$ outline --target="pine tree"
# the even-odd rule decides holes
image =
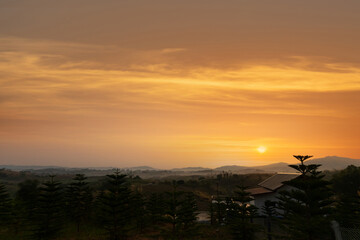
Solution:
[[[40,240],[47,239],[53,239],[60,231],[62,227],[63,221],[63,193],[61,187],[61,183],[54,180],[55,175],[49,175],[50,179],[44,182],[40,188],[39,187],[40,192],[38,200],[38,204],[36,207],[32,221],[34,225],[33,233],[33,237]]]
[[[11,216],[11,200],[4,184],[0,183],[0,226],[4,226],[8,225],[8,222]]]
[[[172,239],[178,239],[181,226],[181,222],[179,218],[180,214],[180,209],[183,193],[185,192],[179,191],[177,189],[180,183],[174,180],[172,183],[172,188],[173,188],[171,192],[165,192],[165,215],[164,222],[170,224],[171,228],[172,229],[165,234],[171,236],[168,236]]]
[[[80,232],[80,226],[90,215],[92,200],[93,200],[91,190],[88,185],[88,183],[84,181],[88,178],[83,174],[75,174],[77,175],[73,178],[73,182],[67,187],[66,196],[66,202],[67,212],[71,220],[75,221],[77,228],[77,232]]]
[[[140,233],[143,232],[143,231],[147,224],[148,216],[148,212],[145,205],[145,201],[143,195],[138,191],[136,191],[132,196],[131,205],[131,209],[133,209],[133,210],[132,214],[135,221],[136,227],[137,229]]]
[[[209,214],[212,216],[211,220],[212,224],[217,224],[218,226],[223,225],[226,212],[226,205],[223,200],[220,196],[219,187],[219,181],[216,184],[216,189],[217,187],[216,194],[213,198],[212,196],[210,210],[213,212]],[[219,180],[219,175],[218,174],[218,178]]]
[[[360,228],[360,167],[350,165],[345,169],[340,171],[334,175],[332,181],[333,189],[336,195],[337,205],[335,217],[340,224],[342,226],[350,228]]]
[[[327,239],[328,235],[331,231],[329,230],[330,225],[328,217],[330,213],[331,196],[331,192],[328,187],[329,182],[323,179],[324,175],[317,169],[321,165],[315,164],[305,165],[304,162],[313,156],[301,156],[293,156],[300,161],[300,165],[288,165],[292,168],[296,170],[300,173],[300,176],[289,181],[286,181],[285,184],[293,188],[290,190],[280,192],[279,203],[279,207],[282,211],[283,219],[282,224],[288,232],[291,239],[311,240],[318,239]]]
[[[266,218],[265,220],[267,231],[268,240],[272,240],[272,224],[274,217],[277,213],[276,212],[276,201],[266,200],[262,209],[262,211]]]
[[[179,219],[182,225],[181,232],[181,236],[182,236],[186,239],[188,239],[197,235],[198,234],[197,229],[196,218],[197,220],[197,215],[196,211],[198,210],[195,197],[193,193],[186,193],[185,196],[184,200],[181,202],[179,212]]]
[[[108,179],[107,181],[108,185],[107,189],[100,195],[98,199],[100,210],[100,214],[99,218],[103,227],[107,232],[110,240],[118,240],[126,238],[128,232],[130,227],[131,219],[132,215],[131,210],[131,192],[127,186],[126,175],[120,174],[120,170],[116,170],[113,174],[107,175]]]
[[[152,193],[149,198],[146,204],[146,208],[149,214],[151,224],[154,225],[156,225],[162,222],[164,217],[165,211],[165,202],[163,194]]]
[[[231,215],[228,221],[228,223],[232,232],[234,239],[239,240],[249,240],[254,239],[255,232],[257,231],[258,226],[253,223],[253,219],[256,215],[257,209],[256,207],[250,204],[250,202],[252,199],[249,192],[246,191],[247,188],[243,186],[237,186],[238,190],[235,192],[234,201],[232,205]]]

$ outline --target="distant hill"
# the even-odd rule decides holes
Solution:
[[[125,169],[133,171],[156,171],[160,169],[156,169],[148,166],[137,166],[139,167],[135,167],[123,168],[121,169]]]
[[[195,167],[188,167],[184,168],[174,168],[169,170],[171,171],[180,172],[178,171],[185,172],[192,172],[203,171],[212,170],[211,168]]]
[[[296,171],[289,167],[289,163],[281,162],[272,164],[267,165],[251,167],[253,168],[261,170],[265,172],[294,172]]]
[[[215,168],[214,170],[217,171],[240,171],[248,169],[252,169],[252,167],[248,167],[235,165],[226,165],[228,166],[223,166]]]
[[[321,164],[320,170],[340,170],[345,168],[349,165],[360,166],[360,159],[354,159],[341,157],[335,156],[326,156],[328,157],[313,159],[308,161],[309,164]]]
[[[221,171],[242,172],[246,173],[253,172],[294,172],[296,171],[288,166],[290,163],[281,162],[267,165],[248,167],[234,165],[230,166],[224,166],[216,168],[213,170]],[[334,156],[326,156],[328,157],[312,159],[306,162],[308,164],[321,164],[320,170],[340,170],[345,168],[350,165],[360,166],[360,159],[356,159],[346,158]],[[295,162],[290,164],[296,164]]]
[[[228,165],[215,168],[214,169],[201,167],[195,167],[175,168],[168,170],[164,170],[153,168],[149,166],[143,166],[124,168],[119,168],[126,172],[128,171],[141,172],[150,174],[163,176],[165,171],[167,175],[171,175],[171,171],[175,174],[190,175],[194,173],[204,174],[220,172],[231,172],[240,174],[255,173],[293,172],[296,171],[289,167],[289,163],[281,162],[271,164],[258,166],[248,166]],[[72,168],[53,166],[27,166],[5,165],[0,165],[0,169],[4,168],[15,171],[28,171],[40,174],[52,173],[57,174],[71,174],[75,172],[81,172],[88,175],[103,175],[112,173],[115,168],[111,167],[81,168]],[[309,164],[321,164],[320,170],[340,170],[345,168],[350,165],[360,166],[360,159],[355,159],[333,156],[326,156],[328,157],[313,159],[306,162]],[[296,163],[295,160],[292,164]]]
[[[59,168],[64,169],[64,167],[54,166],[47,166],[29,165],[0,165],[0,169],[4,168],[7,169],[17,171],[35,170],[48,169],[54,169]]]

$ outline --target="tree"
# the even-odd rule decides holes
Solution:
[[[131,208],[133,209],[132,213],[134,218],[137,230],[141,233],[143,231],[147,224],[148,216],[148,212],[146,208],[145,200],[142,194],[137,190],[132,196],[131,205],[132,205]]]
[[[184,192],[176,190],[181,183],[174,180],[173,179],[172,186],[172,191],[170,192],[165,192],[166,199],[165,202],[165,216],[164,221],[165,223],[169,223],[171,225],[171,229],[170,234],[171,239],[176,239],[178,238],[181,225],[181,222],[179,218],[180,214],[181,199],[184,193]]]
[[[252,199],[249,192],[246,191],[247,187],[241,186],[237,186],[238,190],[235,192],[234,201],[231,205],[230,216],[228,222],[233,235],[233,239],[245,240],[249,240],[254,239],[254,236],[257,229],[257,225],[253,223],[253,219],[256,215],[257,209],[256,207],[250,204],[250,202]]]
[[[149,198],[146,204],[146,208],[149,214],[150,220],[150,222],[154,225],[158,224],[163,221],[164,213],[165,215],[165,201],[163,195],[164,194],[152,193]]]
[[[61,183],[54,180],[55,175],[49,175],[50,180],[45,181],[39,189],[40,193],[39,192],[38,202],[32,218],[34,238],[39,240],[46,239],[51,239],[55,237],[60,231],[62,227],[63,221],[63,195],[61,185]]]
[[[198,210],[195,197],[193,193],[186,193],[185,196],[184,200],[181,202],[179,212],[179,219],[182,225],[181,231],[181,235],[185,238],[187,239],[193,237],[197,235],[197,227],[196,223],[197,215],[196,211]]]
[[[5,226],[9,220],[11,216],[11,200],[7,191],[4,184],[0,183],[0,226]]]
[[[219,187],[219,175],[217,176],[218,180],[216,183],[216,195],[211,198],[210,208],[211,224],[214,225],[216,225],[215,224],[219,226],[224,223],[224,221],[226,210],[226,205],[223,200],[220,196]]]
[[[276,214],[276,201],[266,200],[262,209],[263,213],[266,217],[266,223],[268,240],[272,240],[272,223],[273,219]]]
[[[332,194],[329,188],[328,189],[329,182],[323,179],[324,175],[317,169],[321,165],[315,164],[304,165],[304,162],[313,156],[293,156],[300,161],[300,165],[288,165],[300,173],[298,177],[284,183],[292,188],[288,190],[280,192],[279,200],[279,208],[282,212],[283,218],[282,224],[289,234],[291,239],[305,239],[309,240],[320,239],[327,239],[329,233],[331,232],[329,219],[331,199]]]
[[[78,174],[73,178],[73,182],[71,182],[67,188],[66,195],[66,204],[67,212],[71,220],[75,221],[77,229],[77,232],[80,232],[80,226],[90,215],[92,201],[93,199],[92,194],[87,182],[84,181],[88,178],[83,174]]]
[[[340,171],[333,176],[332,183],[333,189],[336,195],[337,205],[337,210],[335,216],[338,222],[342,225],[348,227],[353,227],[355,228],[360,226],[360,167],[350,165],[345,169]]]
[[[108,186],[103,193],[99,196],[98,201],[100,209],[100,214],[99,218],[104,228],[107,232],[110,240],[116,240],[125,239],[129,230],[130,225],[131,221],[131,203],[130,205],[131,197],[131,192],[127,185],[126,175],[120,174],[120,170],[116,170],[113,174],[106,176],[108,177],[107,182]]]

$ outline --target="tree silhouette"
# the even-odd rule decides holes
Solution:
[[[8,222],[11,216],[11,200],[7,191],[5,187],[5,185],[0,182],[0,226],[7,226],[8,224]]]
[[[127,185],[126,179],[127,175],[120,174],[120,170],[116,170],[113,174],[106,176],[108,177],[107,182],[108,186],[102,194],[98,198],[100,210],[99,218],[102,224],[103,228],[107,231],[110,240],[116,240],[125,239],[129,230],[130,225],[132,216],[130,207],[131,193]]]
[[[90,215],[92,200],[92,194],[87,182],[84,181],[88,178],[83,174],[78,174],[73,178],[73,182],[71,182],[67,188],[66,195],[66,204],[67,212],[71,220],[73,220],[76,224],[77,232],[80,232],[80,226]]]
[[[176,190],[181,182],[176,182],[178,181],[173,180],[172,185],[172,191],[170,192],[165,192],[165,206],[166,208],[164,221],[165,223],[169,223],[171,225],[171,229],[170,234],[171,239],[176,239],[179,237],[179,233],[181,226],[180,213],[181,199],[184,193],[184,192]]]
[[[40,188],[39,187],[40,192],[38,200],[38,204],[35,210],[33,218],[32,216],[33,230],[33,234],[34,238],[39,240],[46,239],[52,239],[58,234],[62,227],[63,221],[63,195],[60,183],[54,180],[54,174],[49,176],[50,179],[44,182]]]
[[[315,164],[304,165],[304,162],[313,156],[293,156],[300,161],[300,165],[288,165],[300,173],[298,177],[284,183],[292,188],[288,190],[280,192],[279,200],[279,209],[282,210],[283,219],[282,224],[289,234],[291,239],[305,239],[309,240],[320,239],[327,239],[327,235],[331,232],[329,228],[330,226],[329,219],[331,199],[332,194],[329,188],[328,189],[329,182],[323,179],[324,175],[317,169],[321,165]]]
[[[276,201],[266,200],[262,209],[263,213],[266,217],[265,221],[266,223],[267,232],[268,240],[272,240],[272,222],[274,218],[274,216],[276,216]]]
[[[184,200],[181,202],[179,212],[179,219],[182,225],[181,232],[182,237],[186,238],[184,239],[190,239],[188,238],[194,237],[198,234],[197,227],[196,223],[197,215],[196,211],[198,210],[196,202],[195,195],[192,193],[186,193],[185,196]]]
[[[139,191],[134,191],[136,192],[132,195],[131,206],[132,210],[133,208],[132,215],[132,216],[135,221],[136,227],[138,231],[138,232],[142,233],[145,228],[147,224],[148,216],[148,212],[146,208],[145,200],[143,196]]]
[[[254,239],[254,235],[256,231],[258,226],[253,223],[253,219],[256,215],[257,209],[256,207],[250,204],[250,202],[252,199],[249,192],[246,191],[247,187],[241,186],[237,186],[237,190],[235,192],[234,201],[231,206],[232,207],[229,218],[228,223],[232,232],[233,239],[245,240],[249,240]]]
[[[332,179],[333,187],[337,197],[337,212],[335,217],[341,225],[348,227],[359,228],[360,226],[360,167],[350,165],[345,169],[335,174]]]
[[[149,214],[151,224],[154,225],[158,224],[163,221],[164,216],[165,212],[165,202],[163,194],[153,193],[152,193],[149,198],[146,204],[146,207]]]

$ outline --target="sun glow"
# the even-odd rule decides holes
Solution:
[[[266,147],[262,146],[261,146],[257,148],[257,151],[260,153],[265,153],[267,149]]]

